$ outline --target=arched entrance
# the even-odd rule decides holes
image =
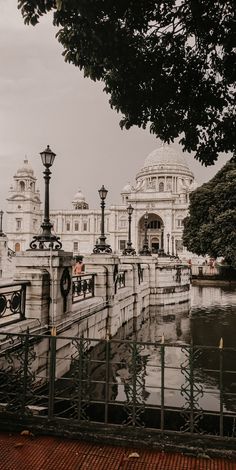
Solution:
[[[159,253],[157,252],[164,247],[162,247],[163,241],[163,221],[161,217],[156,214],[152,213],[148,213],[147,226],[147,236],[149,249],[154,253]],[[139,221],[138,228],[138,252],[142,249],[144,241],[145,235],[145,220],[143,215]]]

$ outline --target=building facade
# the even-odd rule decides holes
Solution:
[[[128,237],[128,222],[127,207],[130,203],[134,210],[132,215],[131,230],[131,238],[137,254],[144,244],[145,226],[144,214],[148,212],[147,229],[147,235],[149,247],[155,254],[162,248],[167,253],[183,256],[187,254],[182,244],[183,220],[188,212],[189,194],[196,186],[193,173],[189,168],[179,147],[174,145],[162,145],[147,156],[142,167],[136,175],[134,183],[127,183],[121,192],[121,203],[110,207],[105,210],[105,232],[107,239],[107,243],[111,245],[113,253],[121,254],[126,245]],[[26,158],[23,165],[19,168],[13,178],[14,182],[10,189],[7,201],[7,234],[9,248],[15,251],[23,251],[28,249],[33,236],[39,233],[43,216],[40,194],[36,187],[36,179],[33,169]],[[99,238],[101,226],[101,210],[90,209],[85,197],[80,188],[73,198],[71,210],[50,210],[50,218],[55,232],[61,239],[64,251],[71,251],[75,254],[87,254],[92,252],[94,246]]]

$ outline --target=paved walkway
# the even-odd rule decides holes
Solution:
[[[73,440],[51,437],[35,437],[27,435],[0,433],[0,469],[3,470],[107,470],[122,470],[126,469],[133,470],[236,470],[236,461],[216,459],[188,457],[180,454],[174,454],[143,449],[136,449],[108,446],[104,446]]]

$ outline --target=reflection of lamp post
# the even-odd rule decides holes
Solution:
[[[99,238],[100,239],[100,243],[96,243],[96,244],[93,250],[93,253],[99,254],[104,253],[112,253],[112,249],[111,249],[110,245],[106,244],[105,227],[105,216],[104,212],[105,208],[105,200],[108,192],[106,188],[105,188],[103,184],[101,188],[98,192],[101,200],[101,234]]]
[[[2,230],[2,221],[4,212],[1,210],[0,213],[0,236],[5,236],[5,235]]]
[[[174,249],[174,237],[172,234],[171,238],[172,246],[172,256],[176,255],[175,254]]]
[[[162,225],[161,228],[161,246],[159,250],[158,251],[158,256],[166,256],[164,252],[164,225]]]
[[[59,237],[52,235],[51,230],[53,226],[50,221],[49,214],[49,187],[50,177],[51,173],[50,168],[53,164],[56,154],[52,151],[48,145],[46,149],[42,152],[40,152],[42,162],[45,168],[44,172],[45,188],[44,218],[42,225],[41,223],[42,232],[39,236],[34,236],[30,244],[30,249],[53,249],[57,250],[62,248],[62,244],[59,240]]]
[[[142,249],[139,252],[140,255],[149,256],[151,256],[151,252],[148,246],[147,229],[148,222],[147,224],[148,218],[148,213],[146,210],[146,213],[144,215],[144,231],[145,229],[144,236],[144,241]]]
[[[170,235],[171,234],[167,233],[167,255],[169,256],[170,255],[169,246],[170,239]]]
[[[175,253],[177,259],[178,257],[178,242],[179,241],[175,240],[175,247],[176,255]]]
[[[124,249],[123,254],[124,255],[135,255],[136,253],[134,249],[133,247],[132,249],[131,234],[131,221],[133,210],[134,210],[130,203],[128,207],[127,206],[128,220],[128,238],[127,247]]]

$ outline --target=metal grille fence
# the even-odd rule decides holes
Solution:
[[[0,417],[13,424],[20,418],[21,422],[30,418],[35,423],[42,419],[56,429],[59,423],[65,430],[69,423],[74,426],[79,426],[85,423],[89,426],[98,423],[113,427],[154,430],[163,433],[171,433],[232,438],[236,438],[236,374],[235,367],[236,348],[211,347],[161,343],[145,343],[132,340],[104,340],[46,335],[40,336],[25,334],[4,334],[0,333]]]

